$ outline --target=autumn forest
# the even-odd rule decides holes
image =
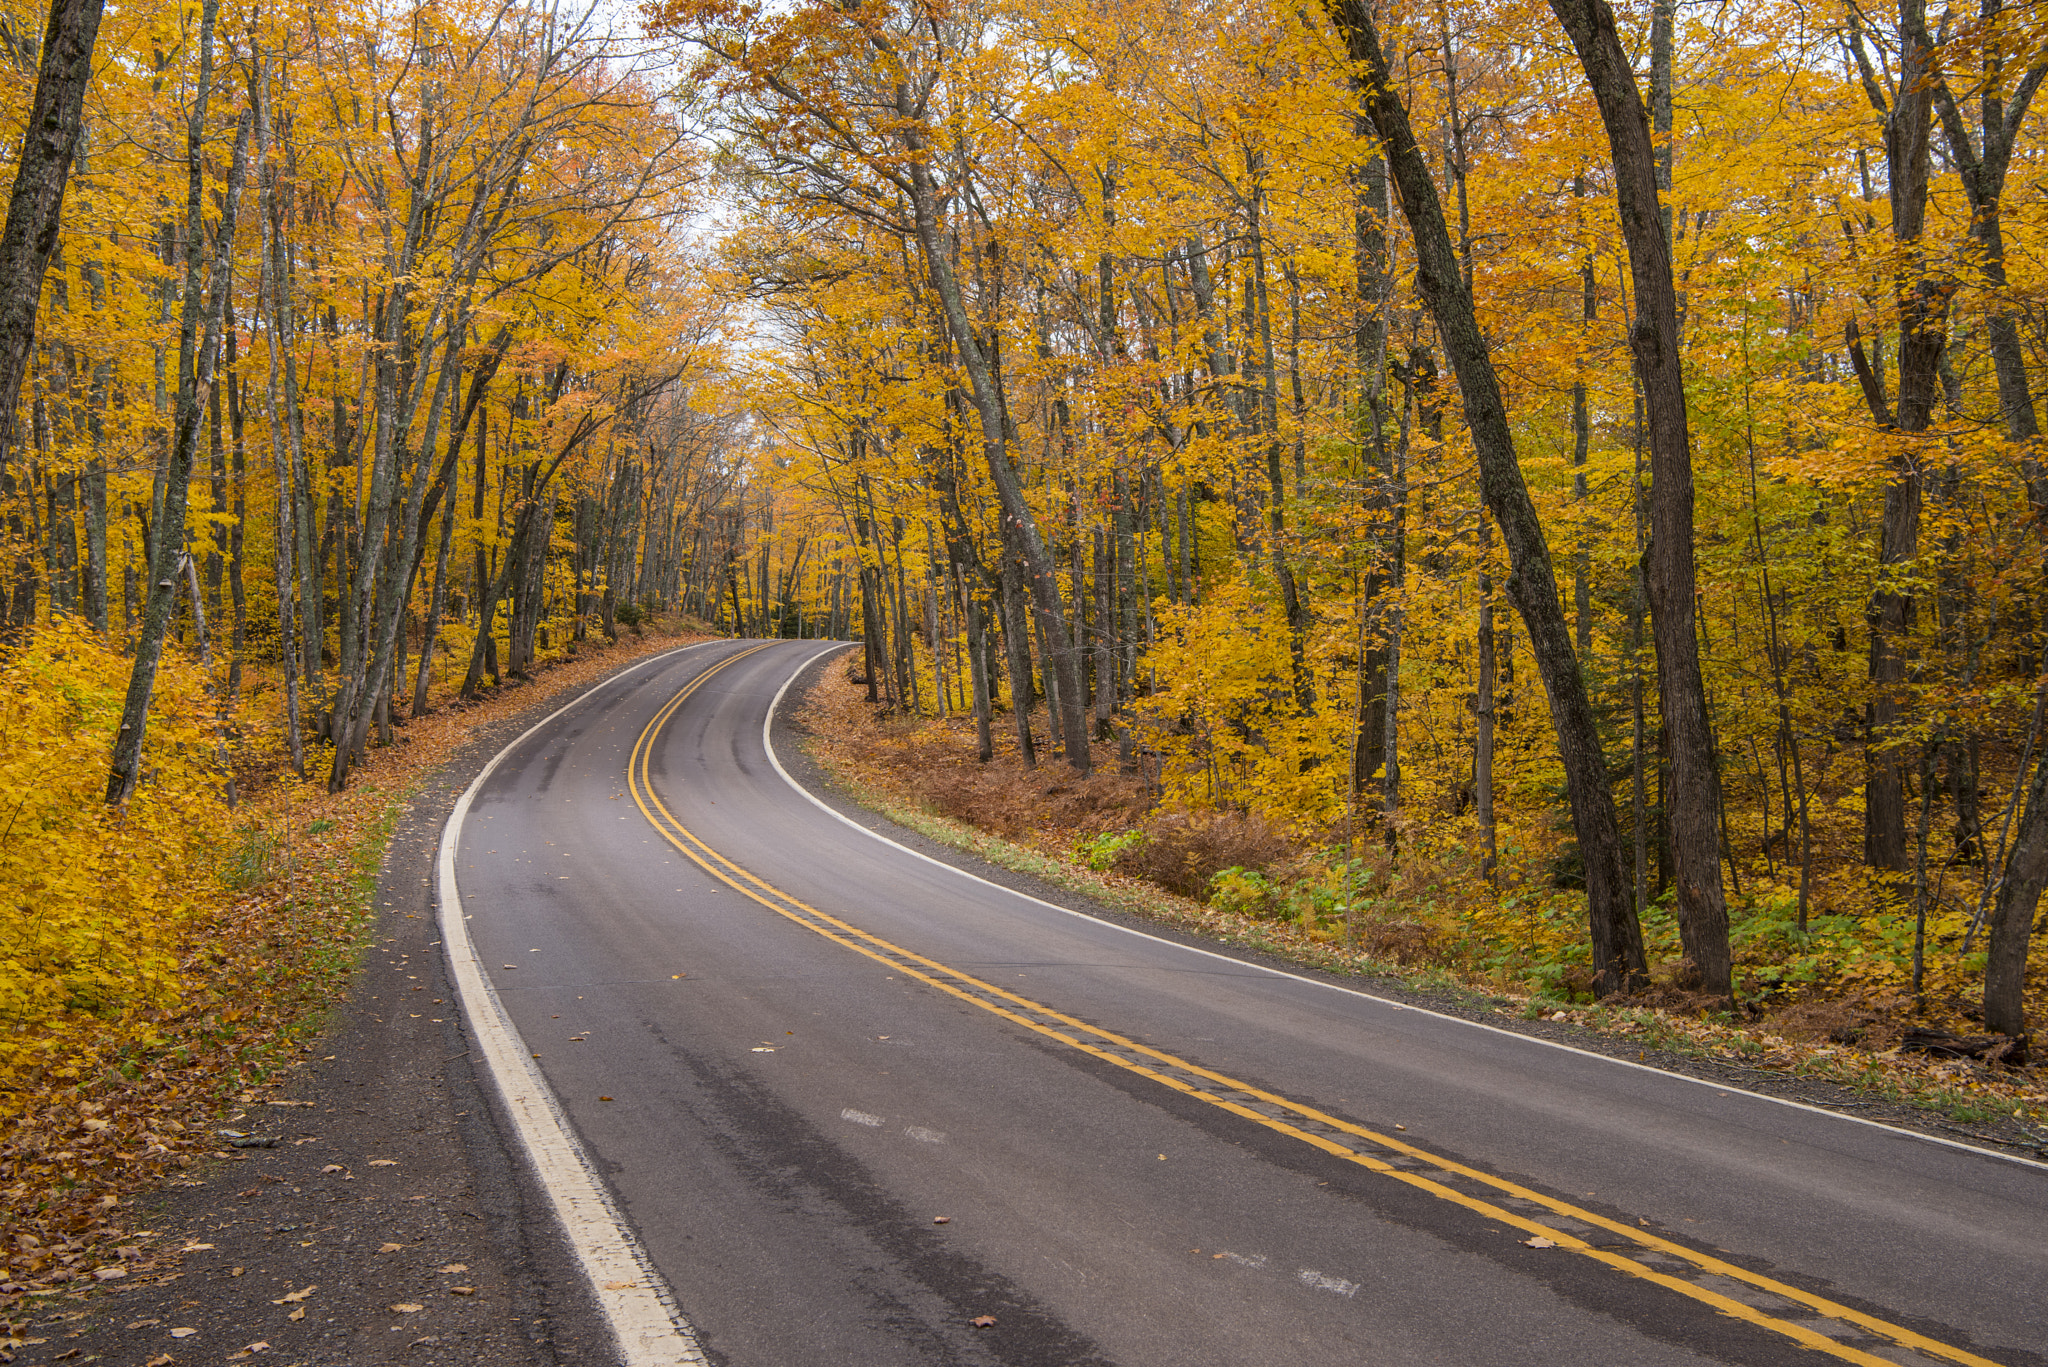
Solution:
[[[1203,864],[1186,893],[1349,944],[1365,918],[1457,944],[1469,974],[1585,998],[1662,991],[1710,1005],[1823,995],[1893,999],[2021,1058],[2048,991],[2029,936],[2048,877],[2048,470],[2035,385],[2048,363],[2048,12],[2004,4],[1491,2],[992,0],[653,0],[638,14],[501,0],[255,7],[8,0],[0,9],[10,207],[0,254],[0,595],[4,594],[0,1011],[17,1023],[121,1006],[172,962],[155,933],[201,897],[208,849],[233,845],[244,792],[284,782],[340,792],[414,719],[656,622],[853,642],[846,670],[893,725],[944,729],[988,766],[1117,778],[1144,809],[1079,841],[1076,859],[1126,870],[1194,825],[1286,851]]]

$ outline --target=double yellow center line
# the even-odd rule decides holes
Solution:
[[[1392,1180],[1640,1280],[1656,1285],[1828,1356],[1867,1367],[1897,1367],[1897,1359],[1868,1350],[1908,1349],[1931,1360],[1973,1367],[1998,1367],[1988,1359],[1585,1208],[1446,1158],[1086,1022],[903,948],[788,895],[709,847],[668,810],[651,782],[651,758],[664,727],[691,696],[718,673],[764,648],[765,644],[735,654],[699,674],[662,706],[640,735],[629,758],[628,783],[637,806],[663,837],[713,878],[766,908],[832,942],[1033,1032]],[[1743,1300],[1705,1283],[1734,1281],[1746,1288]]]

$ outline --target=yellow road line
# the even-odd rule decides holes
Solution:
[[[1091,1024],[882,939],[788,895],[708,846],[669,811],[653,788],[649,764],[656,739],[683,702],[714,674],[766,645],[735,654],[692,680],[661,708],[642,731],[629,758],[628,781],[637,806],[662,836],[712,877],[785,918],[833,942],[1036,1033],[1291,1138],[1633,1276],[1670,1290],[1840,1360],[1872,1367],[1897,1367],[1895,1363],[1721,1293],[1643,1265],[1628,1254],[1600,1246],[1278,1118],[1090,1042],[1086,1036],[1289,1112],[1303,1121],[1348,1134],[1566,1218],[1621,1236],[1643,1252],[1675,1257],[1709,1275],[1738,1281],[1927,1356],[1967,1367],[1999,1367],[1988,1359],[1565,1201],[1428,1152],[1403,1140],[1365,1128]]]

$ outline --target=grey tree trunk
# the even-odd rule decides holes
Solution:
[[[2040,433],[2022,342],[2013,312],[2002,297],[2008,284],[2002,217],[2002,199],[2014,146],[2031,103],[2048,74],[2048,63],[2036,58],[2006,97],[2004,91],[2005,55],[1989,49],[1979,95],[1978,122],[1981,140],[1974,138],[1945,82],[1933,86],[1936,106],[1972,212],[1970,234],[1980,249],[1975,262],[1995,295],[1987,332],[2007,435],[2021,447],[2022,470],[2034,518],[2048,517],[2048,478],[2038,449]],[[2043,848],[2048,846],[2048,796],[2038,767],[2029,787],[2019,838],[2008,861],[1991,922],[1983,1006],[1987,1027],[2016,1035],[2024,1030],[2023,985],[2033,914],[2041,891]],[[1957,828],[1969,832],[1975,825],[1974,785],[1956,784]],[[2005,8],[2001,0],[1980,0],[1980,16],[1989,34]]]
[[[986,764],[994,757],[991,729],[991,681],[987,674],[984,636],[985,621],[978,595],[965,587],[965,573],[960,573],[967,625],[969,666],[973,695],[973,709],[976,725],[978,762]]]
[[[292,345],[288,303],[282,298],[281,246],[269,110],[267,64],[259,57],[253,77],[259,156],[259,208],[262,232],[262,299],[258,311],[265,313],[269,338],[266,389],[275,486],[274,568],[279,618],[281,663],[285,696],[284,713],[288,750],[294,773],[304,775],[304,751],[300,728],[299,623],[293,597],[297,502],[294,485],[303,437],[295,412],[288,417],[281,381],[282,365],[290,362]]]
[[[1002,563],[1000,603],[1002,608],[1006,661],[1011,687],[1013,720],[1022,764],[1028,770],[1035,768],[1037,760],[1036,747],[1030,720],[1034,691],[1030,652],[1027,596],[1020,582],[1022,574],[1017,558],[1010,554],[1006,545]]]
[[[115,741],[106,796],[110,805],[120,805],[131,796],[139,779],[147,714],[163,645],[173,614],[177,589],[176,568],[183,546],[190,477],[197,454],[203,423],[203,397],[212,380],[219,351],[220,328],[230,281],[237,211],[244,184],[252,119],[246,110],[239,121],[221,216],[214,235],[215,257],[205,279],[205,304],[201,304],[204,178],[204,123],[213,76],[213,35],[219,0],[206,0],[200,23],[200,70],[187,137],[188,155],[186,285],[180,324],[180,372],[174,430],[160,512],[152,531],[148,559],[149,583],[121,725]]]
[[[2048,74],[2048,62],[2036,57],[2007,97],[2003,90],[2007,66],[2005,55],[1989,44],[1984,78],[1979,89],[1979,136],[1974,137],[1945,81],[1937,80],[1932,90],[1946,139],[1972,211],[1970,234],[1981,250],[1975,262],[1991,289],[2002,296],[2008,284],[2003,231],[2002,200],[2013,150],[2032,101]],[[1995,298],[1986,324],[2002,412],[2009,436],[2023,447],[2023,469],[2036,517],[2048,511],[2048,475],[2034,446],[2041,434],[2015,315],[2002,298]],[[1980,15],[1987,35],[1992,32],[2005,8],[2003,0],[1980,0]]]
[[[2042,893],[2048,886],[2048,749],[2036,754],[2017,835],[1998,884],[1995,904],[1988,923],[1989,936],[1984,993],[1984,1019],[1986,1028],[2010,1036],[2026,1032],[2024,978],[2032,925]],[[2037,696],[2035,727],[2039,732],[2042,703]]]
[[[1599,991],[1630,991],[1646,970],[1640,930],[1624,881],[1617,823],[1601,747],[1539,519],[1521,474],[1498,383],[1451,240],[1434,181],[1401,99],[1370,10],[1363,0],[1332,0],[1331,12],[1364,76],[1363,104],[1384,142],[1392,180],[1417,248],[1417,284],[1435,320],[1457,375],[1480,469],[1481,493],[1500,528],[1512,568],[1508,590],[1530,633],[1531,645],[1551,706],[1579,846],[1586,870],[1592,961]]]
[[[968,378],[983,437],[984,458],[997,489],[1003,521],[1017,555],[1048,646],[1047,669],[1057,674],[1059,717],[1068,763],[1083,774],[1091,769],[1091,757],[1079,659],[1067,629],[1055,566],[1050,557],[1010,456],[1003,404],[988,357],[974,328],[947,247],[941,195],[931,173],[920,110],[914,107],[907,87],[898,89],[898,136],[909,156],[907,175],[918,240],[929,275]]]
[[[431,669],[441,623],[444,614],[460,473],[459,448],[462,432],[451,433],[451,452],[447,466],[448,478],[428,612],[423,628],[422,642],[411,708],[414,718],[426,715]]]
[[[107,549],[106,468],[104,459],[96,453],[88,463],[83,478],[84,492],[83,503],[86,543],[82,596],[85,614],[96,630],[104,634],[109,631],[109,610],[107,576]],[[95,433],[95,448],[97,452],[99,438]]]
[[[0,477],[12,481],[7,468],[22,383],[33,342],[44,276],[58,240],[63,200],[82,123],[82,105],[105,0],[53,0],[43,38],[38,76],[0,238]]]
[[[1897,416],[1885,398],[1882,374],[1865,356],[1854,318],[1846,326],[1850,357],[1877,425],[1913,435],[1928,430],[1937,396],[1938,371],[1945,348],[1946,290],[1930,276],[1920,245],[1928,198],[1931,110],[1936,72],[1922,0],[1900,0],[1896,86],[1887,96],[1867,58],[1861,28],[1852,23],[1849,40],[1871,103],[1883,117],[1893,236],[1898,256],[1896,306],[1899,336]],[[1919,462],[1902,453],[1887,488],[1880,537],[1878,580],[1867,609],[1869,702],[1865,744],[1865,860],[1871,867],[1899,874],[1908,872],[1905,825],[1905,746],[1899,733],[1907,702],[1907,644],[1916,616],[1916,599],[1905,581],[1908,563],[1916,556],[1923,494]]]
[[[1497,876],[1497,831],[1494,804],[1494,775],[1497,665],[1492,580],[1484,559],[1493,545],[1492,529],[1482,509],[1481,514],[1481,559],[1478,577],[1477,686],[1473,711],[1476,719],[1473,768],[1474,809],[1479,829],[1481,848],[1481,877],[1492,884]]]
[[[1701,989],[1719,997],[1733,996],[1732,963],[1720,861],[1719,798],[1711,720],[1704,689],[1695,624],[1694,488],[1674,281],[1660,202],[1658,156],[1645,108],[1607,0],[1551,0],[1551,7],[1568,33],[1600,107],[1613,158],[1619,212],[1630,259],[1636,309],[1630,339],[1648,418],[1651,460],[1650,541],[1645,569],[1657,658],[1659,710],[1671,751],[1672,773],[1669,808],[1677,888],[1677,914],[1684,951],[1696,969]]]

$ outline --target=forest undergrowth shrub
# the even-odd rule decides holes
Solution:
[[[1261,872],[1294,854],[1294,848],[1284,835],[1261,818],[1233,812],[1175,810],[1156,813],[1143,822],[1144,839],[1119,850],[1111,866],[1116,872],[1144,879],[1184,896],[1207,901],[1214,878],[1226,868]]]
[[[1124,850],[1142,841],[1145,837],[1142,830],[1100,832],[1076,841],[1073,852],[1076,858],[1087,867],[1096,872],[1106,872],[1112,867],[1117,856]]]
[[[1814,995],[1875,1000],[1898,998],[1912,993],[1915,940],[1920,940],[1922,998],[1939,1003],[1956,1002],[1960,1011],[1975,1012],[1967,1003],[1981,991],[1986,941],[1981,929],[1972,937],[1973,909],[1945,902],[1929,906],[1923,932],[1918,926],[1911,894],[1877,887],[1858,900],[1855,914],[1827,911],[1811,912],[1805,931],[1798,928],[1796,891],[1778,886],[1731,902],[1731,947],[1749,993],[1790,1002]]]
[[[920,793],[937,813],[1013,838],[1044,828],[1084,837],[1129,828],[1143,810],[1144,798],[1138,781],[1112,773],[1098,773],[1082,780],[1055,763],[1029,772],[1013,766],[963,766],[950,762],[943,737],[920,733],[901,742],[902,757],[925,775]]]
[[[1280,913],[1285,907],[1283,890],[1261,872],[1237,866],[1231,866],[1218,871],[1209,881],[1207,896],[1208,904],[1219,910],[1260,919],[1268,919]]]
[[[0,662],[0,955],[0,1085],[11,1086],[55,1059],[73,1076],[86,1060],[154,1039],[157,1018],[180,1000],[177,950],[184,923],[220,876],[219,852],[235,849],[205,675],[174,652],[162,664],[149,723],[149,779],[122,809],[107,807],[103,787],[131,665],[120,651],[71,618],[45,626]]]

